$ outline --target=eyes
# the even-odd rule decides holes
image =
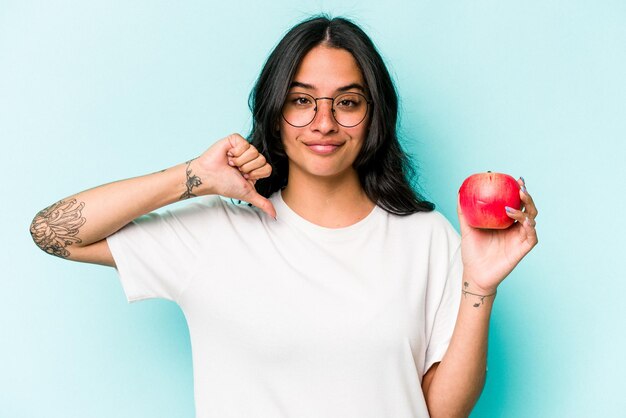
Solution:
[[[344,93],[334,98],[326,97],[315,98],[309,94],[303,93],[289,93],[286,104],[289,106],[294,106],[305,109],[317,107],[316,105],[318,100],[333,100],[333,109],[350,110],[350,109],[362,107],[368,100],[362,95],[358,93]]]
[[[359,106],[360,102],[357,98],[345,98],[334,102],[335,106],[335,107],[339,107],[346,108]]]
[[[302,96],[297,96],[292,99],[292,104],[300,106],[308,106],[313,104],[315,102],[312,102],[310,97]]]
[[[347,127],[353,127],[361,123],[366,117],[370,101],[365,96],[360,93],[352,92],[342,93],[335,97],[314,97],[307,93],[297,92],[288,93],[282,109],[282,116],[286,122],[295,127],[303,127],[311,123],[315,118],[317,114],[319,101],[326,100],[332,102],[332,114],[336,122],[342,126]]]

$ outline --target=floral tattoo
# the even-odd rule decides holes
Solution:
[[[49,254],[64,258],[70,257],[70,253],[66,248],[75,243],[82,243],[81,239],[77,237],[79,232],[79,228],[85,224],[86,220],[82,215],[82,210],[85,206],[84,202],[78,202],[75,198],[66,202],[62,200],[40,211],[35,217],[31,225],[30,230],[31,235],[35,243],[44,251]]]
[[[186,174],[186,180],[185,184],[187,189],[181,196],[179,200],[182,200],[198,196],[196,194],[192,193],[192,189],[201,185],[202,183],[201,178],[193,174],[190,165],[193,160],[189,160],[187,163]]]

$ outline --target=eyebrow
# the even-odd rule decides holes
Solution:
[[[342,92],[348,91],[352,89],[357,89],[363,91],[361,92],[365,92],[365,89],[361,84],[357,83],[354,83],[344,86],[338,88],[337,91]],[[310,84],[297,81],[293,81],[290,85],[290,88],[298,87],[306,89],[314,90],[315,88],[316,87]]]

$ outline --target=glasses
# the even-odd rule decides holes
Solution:
[[[334,98],[328,97],[322,97],[316,98],[306,93],[295,92],[288,94],[282,109],[282,116],[286,122],[295,127],[303,127],[308,125],[315,119],[318,108],[318,100],[328,100],[332,101],[332,113],[335,120],[338,124],[344,127],[353,127],[359,125],[366,117],[369,105],[371,101],[361,94],[352,92],[340,94]]]

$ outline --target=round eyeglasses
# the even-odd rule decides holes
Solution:
[[[328,100],[332,101],[332,113],[335,120],[338,124],[344,127],[353,127],[358,125],[366,118],[370,101],[362,94],[353,92],[343,93],[333,98],[329,97],[320,97],[316,98],[306,93],[294,92],[288,94],[282,109],[282,115],[285,121],[295,127],[303,127],[308,125],[314,120],[317,113],[318,105],[318,100]]]

